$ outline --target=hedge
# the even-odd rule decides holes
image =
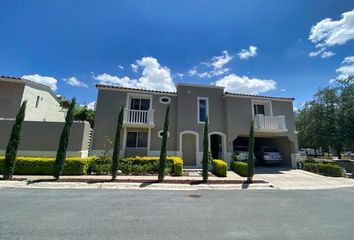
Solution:
[[[340,166],[333,164],[325,163],[327,164],[315,163],[307,163],[305,162],[303,167],[303,171],[304,170],[318,174],[334,177],[342,177],[342,169]]]
[[[217,159],[213,159],[211,163],[212,167],[212,173],[217,176],[220,177],[226,177],[227,175],[227,163],[222,160]]]
[[[236,173],[240,175],[240,176],[247,177],[248,173],[248,164],[246,162],[234,161],[233,161],[231,165],[231,169]]]
[[[15,170],[14,174],[23,175],[52,175],[54,170],[54,166],[55,158],[31,157],[17,157],[16,160]],[[86,158],[66,158],[62,175],[81,175],[86,174],[91,162],[96,157],[90,157]],[[2,155],[0,158],[0,174],[2,174],[4,170],[4,158]]]
[[[135,156],[137,157],[122,158],[120,161],[119,168],[123,173],[127,174],[131,173],[136,174],[145,173],[149,173],[153,174],[158,173],[159,163],[159,157],[145,157]],[[183,160],[179,157],[167,157],[167,170],[171,175],[178,176],[182,176]]]

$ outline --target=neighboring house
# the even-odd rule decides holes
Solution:
[[[0,119],[14,119],[23,101],[27,100],[25,119],[27,121],[39,121],[62,122],[65,120],[65,114],[61,108],[55,94],[48,86],[24,79],[12,77],[0,76]]]
[[[169,92],[134,89],[97,84],[98,92],[92,150],[91,154],[100,155],[105,151],[106,139],[114,141],[120,105],[123,105],[125,109],[122,138],[122,156],[133,156],[138,155],[159,156],[161,141],[161,136],[167,104],[170,104],[169,130],[167,148],[167,155],[175,155],[183,157],[185,166],[194,167],[201,167],[202,154],[203,130],[205,117],[209,115],[209,125],[210,147],[213,157],[229,161],[231,154],[237,145],[247,145],[251,119],[255,120],[255,130],[256,146],[275,146],[283,156],[285,165],[295,167],[298,156],[298,148],[293,109],[293,98],[270,97],[229,93],[224,91],[224,87],[188,84],[177,84],[177,92]]]

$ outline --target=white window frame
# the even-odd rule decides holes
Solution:
[[[167,96],[162,96],[159,98],[159,102],[163,104],[170,104],[171,102],[171,98]],[[164,98],[168,99],[168,102],[163,102],[162,99]]]
[[[163,133],[163,130],[159,130],[161,131],[158,131],[157,136],[160,138],[162,138],[161,134]],[[170,132],[168,130],[167,132],[167,138],[171,137],[170,136]]]
[[[127,130],[125,138],[125,148],[132,149],[147,149],[149,146],[149,132],[141,131],[131,131]],[[145,147],[138,147],[138,134],[139,132],[146,133],[147,135],[147,146]],[[129,132],[136,133],[137,133],[137,137],[135,142],[135,146],[137,147],[128,147],[127,145],[127,141],[128,133],[131,133]]]
[[[252,99],[251,102],[251,109],[253,118],[255,116],[254,111],[254,105],[264,105],[265,109],[265,116],[273,116],[272,105],[272,101],[268,100],[262,100],[256,99]]]
[[[208,97],[198,97],[197,100],[197,120],[198,124],[203,124],[206,122],[204,121],[200,121],[200,100],[206,100],[206,117],[208,117],[209,118],[209,105]],[[209,120],[210,123],[210,118]]]

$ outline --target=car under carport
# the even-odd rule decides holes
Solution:
[[[278,166],[286,167],[290,167],[292,166],[291,161],[291,143],[288,138],[288,137],[283,136],[265,137],[261,136],[263,137],[255,137],[255,150],[259,149],[262,147],[275,147],[279,152],[283,158],[283,162],[278,164]],[[248,142],[249,140],[248,136],[238,136],[233,142],[233,149],[235,150],[239,146],[248,146]]]

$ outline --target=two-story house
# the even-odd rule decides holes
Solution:
[[[105,150],[105,142],[107,138],[114,140],[119,110],[122,105],[125,109],[122,138],[122,156],[158,156],[160,151],[166,106],[170,105],[169,127],[167,149],[169,155],[181,156],[184,160],[184,165],[190,167],[200,167],[202,158],[203,127],[207,115],[209,118],[209,127],[210,147],[213,157],[229,161],[232,153],[237,145],[247,145],[250,126],[253,118],[255,125],[255,141],[257,146],[273,146],[277,148],[284,158],[284,165],[296,167],[298,147],[292,103],[294,98],[285,98],[238,94],[225,92],[223,87],[189,84],[176,84],[177,92],[169,92],[135,89],[98,84],[98,93],[95,124],[93,137],[92,154],[99,155]]]
[[[65,114],[60,106],[56,96],[48,86],[24,79],[20,78],[12,77],[0,76],[0,119],[14,119],[19,110],[21,105],[24,100],[27,100],[25,116],[25,121],[40,121],[63,122],[65,119]]]

